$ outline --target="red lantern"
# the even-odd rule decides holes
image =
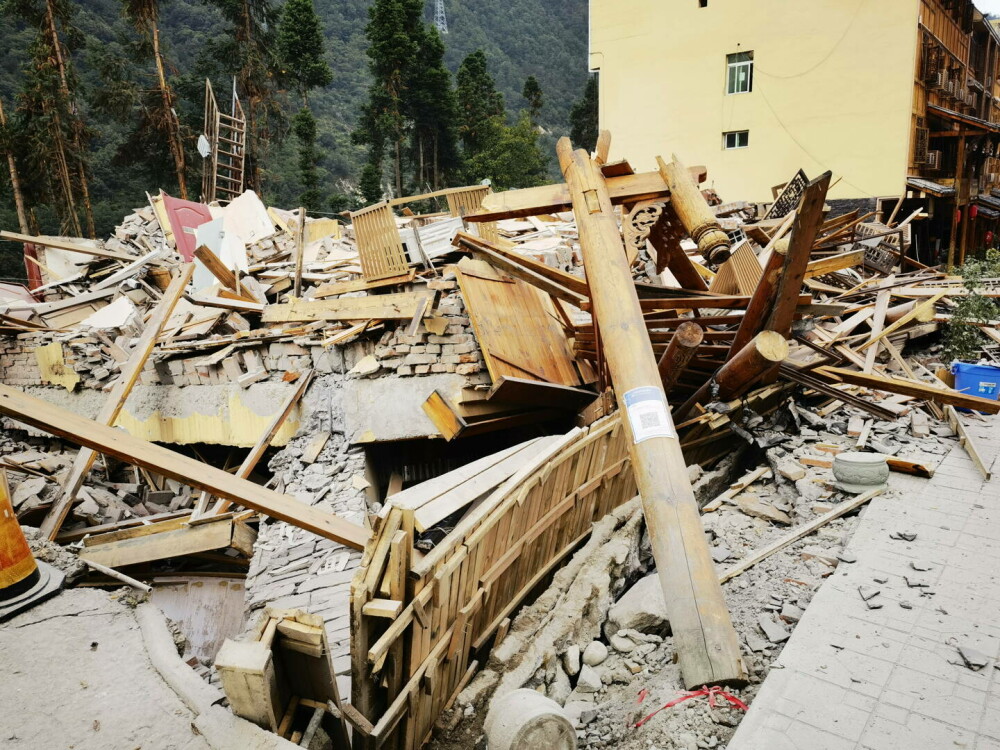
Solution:
[[[955,223],[958,224],[961,222],[962,218],[962,210],[959,208],[957,208],[955,214]]]
[[[969,214],[970,218],[975,219],[978,215],[978,205],[972,205],[969,209]]]
[[[994,235],[991,230],[985,233],[985,243],[987,247],[992,247]]]

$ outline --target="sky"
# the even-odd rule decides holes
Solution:
[[[1000,14],[1000,0],[974,0],[975,6],[981,11],[985,13]]]

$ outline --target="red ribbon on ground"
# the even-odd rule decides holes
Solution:
[[[654,716],[661,711],[674,706],[689,699],[701,696],[707,696],[710,708],[716,708],[715,696],[717,695],[724,699],[734,706],[745,711],[748,710],[748,706],[738,698],[725,691],[719,686],[713,686],[694,691],[689,691],[685,693],[680,697],[667,703],[643,718],[634,725],[635,728],[639,728]]]

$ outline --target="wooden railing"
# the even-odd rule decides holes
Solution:
[[[471,678],[494,636],[502,637],[513,613],[589,533],[592,523],[635,495],[636,487],[628,456],[627,437],[616,414],[588,426],[531,447],[534,454],[495,489],[482,495],[452,531],[425,556],[414,550],[414,509],[390,506],[381,518],[352,585],[352,705],[365,719],[356,721],[368,747],[419,748],[430,736],[436,720]]]

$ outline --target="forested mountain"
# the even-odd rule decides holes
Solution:
[[[89,158],[90,190],[98,236],[105,236],[129,209],[144,202],[144,193],[163,187],[173,193],[178,181],[166,140],[137,131],[137,123],[156,87],[156,78],[148,47],[137,34],[134,20],[125,20],[122,0],[60,0],[71,18],[63,35],[75,76],[75,96]],[[540,85],[544,104],[535,121],[551,134],[543,137],[542,152],[551,157],[554,138],[569,132],[569,111],[582,92],[587,78],[587,0],[445,0],[450,34],[444,36],[446,67],[454,74],[467,54],[482,48],[499,91],[504,95],[508,121],[513,124],[529,104],[520,96],[525,80],[533,74]],[[330,85],[309,92],[309,105],[316,118],[321,183],[327,195],[346,192],[357,184],[366,156],[365,148],[351,141],[370,83],[365,29],[372,0],[314,0],[326,42],[324,55],[334,75]],[[225,13],[233,0],[162,0],[159,7],[159,40],[187,154],[187,181],[192,197],[197,197],[201,179],[201,160],[193,146],[202,128],[204,78],[211,77],[220,106],[228,104],[235,65],[225,40],[233,38]],[[37,31],[22,8],[42,0],[2,0],[3,21],[0,25],[0,101],[9,120],[16,117]],[[288,127],[301,102],[294,90],[280,93],[272,146],[260,162],[264,200],[283,206],[296,206],[302,187],[295,139]],[[5,165],[0,172],[0,227],[17,228]],[[60,224],[52,208],[39,206],[36,213],[42,232],[58,233]],[[39,174],[20,175],[28,193]],[[434,2],[428,0],[424,19],[431,21]]]

